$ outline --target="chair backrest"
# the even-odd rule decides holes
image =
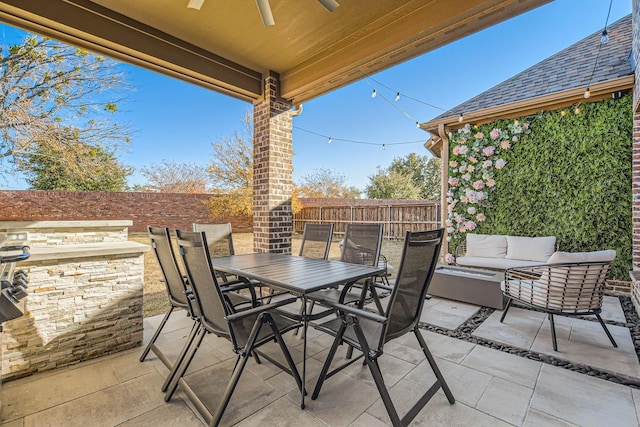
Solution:
[[[377,266],[379,261],[380,256],[383,232],[383,224],[354,224],[348,223],[346,225],[340,261],[371,266]]]
[[[230,337],[231,335],[226,316],[232,313],[224,302],[222,294],[217,281],[208,248],[205,232],[189,232],[177,230],[178,244],[185,266],[202,325],[209,331],[221,336]]]
[[[163,275],[169,298],[171,304],[177,306],[184,308],[190,308],[186,294],[187,287],[178,266],[175,254],[172,247],[169,229],[164,227],[156,227],[148,226],[148,233],[153,250]]]
[[[232,230],[231,223],[209,224],[201,224],[193,223],[193,232],[203,232],[205,233],[208,244],[210,256],[215,257],[227,256],[235,254],[232,236]]]
[[[389,303],[386,311],[388,320],[384,334],[384,343],[404,334],[414,328],[419,321],[429,285],[437,264],[442,243],[443,229],[412,232],[407,230],[397,277],[389,299]]]
[[[329,254],[332,238],[334,226],[333,224],[315,224],[305,223],[300,251],[299,256],[310,258],[327,259]]]

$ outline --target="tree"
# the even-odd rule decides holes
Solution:
[[[420,198],[420,189],[413,184],[411,176],[392,170],[379,170],[375,175],[369,177],[370,183],[365,190],[368,198],[373,199],[396,199],[411,200]]]
[[[67,145],[65,155],[61,156],[57,146],[51,145],[41,145],[36,148],[36,152],[25,158],[23,166],[28,182],[32,189],[41,190],[94,191],[125,191],[127,187],[127,177],[133,172],[132,168],[120,164],[114,152],[99,146],[92,147],[81,144]],[[80,164],[91,169],[91,173],[85,174],[78,174],[75,167],[70,167],[70,164]]]
[[[387,170],[394,171],[404,175],[409,176],[414,185],[419,189],[420,193],[419,198],[429,200],[439,200],[441,191],[441,163],[440,159],[433,157],[419,155],[415,153],[411,153],[403,158],[395,158]]]
[[[410,153],[405,157],[394,158],[390,166],[386,169],[380,170],[373,176],[369,176],[370,182],[366,189],[367,196],[371,198],[413,199],[440,200],[441,184],[440,159]]]
[[[251,113],[247,111],[242,119],[242,131],[234,131],[231,135],[223,137],[212,145],[213,150],[212,161],[208,168],[209,175],[212,185],[212,192],[215,196],[208,202],[213,217],[222,217],[240,215],[253,216],[253,118]],[[297,191],[294,184],[292,196],[292,208],[294,213],[301,209],[297,196]]]
[[[5,159],[19,169],[30,163],[30,153],[37,156],[55,155],[58,164],[64,168],[66,174],[77,174],[76,181],[91,180],[97,159],[107,159],[109,155],[81,157],[77,155],[82,144],[89,150],[94,149],[97,153],[109,147],[114,148],[129,141],[130,130],[112,121],[113,113],[117,112],[117,103],[122,100],[119,95],[120,90],[126,88],[122,75],[117,71],[117,62],[59,42],[29,34],[21,44],[5,47],[0,52],[0,160]]]
[[[141,174],[147,179],[147,183],[143,186],[135,188],[144,192],[177,193],[206,193],[209,179],[206,167],[188,163],[178,163],[165,160],[158,164],[155,163],[148,167],[141,168]]]
[[[360,198],[361,191],[354,187],[348,187],[345,182],[345,177],[327,169],[322,168],[313,170],[314,172],[304,176],[299,185],[299,193],[300,197],[317,198]]]

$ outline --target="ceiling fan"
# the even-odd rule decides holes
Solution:
[[[269,0],[256,0],[257,7],[264,25],[267,26],[271,26],[275,25],[275,20],[274,20],[270,5]],[[330,12],[333,12],[340,4],[335,0],[317,0],[322,6]],[[189,0],[187,7],[193,9],[200,10],[205,0]]]

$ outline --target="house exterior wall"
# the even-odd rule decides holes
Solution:
[[[274,73],[265,79],[265,92],[264,99],[254,104],[254,149],[253,153],[254,171],[253,181],[254,209],[253,221],[254,241],[254,251],[261,252],[291,253],[291,238],[293,227],[293,220],[291,203],[292,185],[292,103],[279,97],[279,78]]]
[[[640,58],[640,0],[633,0],[632,21],[633,40],[632,43],[632,54],[634,59],[635,69],[634,100],[633,150],[632,169],[632,191],[633,195],[632,216],[633,239],[632,246],[633,256],[632,260],[633,270],[631,273],[632,283],[632,287],[631,292],[636,311],[640,313],[640,110],[639,106],[640,100],[640,69],[637,65]]]

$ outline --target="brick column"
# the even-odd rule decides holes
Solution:
[[[261,252],[291,253],[291,239],[293,223],[291,201],[292,187],[292,103],[279,97],[279,76],[272,72],[265,80],[264,98],[254,104],[254,144],[253,153],[254,173],[253,180],[254,210],[253,219],[254,241],[254,251]]]
[[[636,66],[635,73],[633,119],[632,154],[632,262],[633,271],[631,272],[632,286],[632,298],[636,311],[640,313],[640,80],[640,67]],[[632,5],[632,29],[633,33],[632,48],[632,52],[636,65],[640,59],[640,0],[633,0]]]

